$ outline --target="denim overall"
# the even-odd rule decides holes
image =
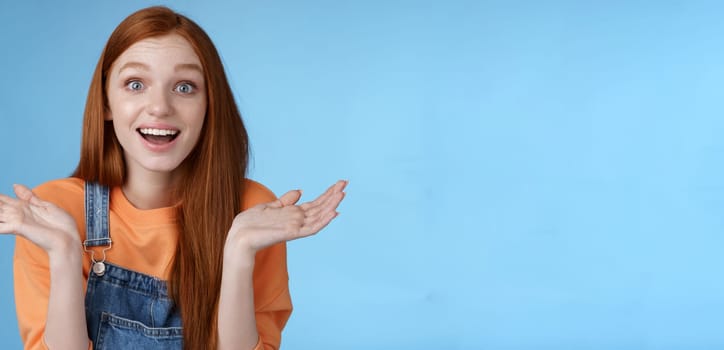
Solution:
[[[157,349],[178,350],[183,348],[183,340],[180,314],[167,294],[166,282],[157,278],[122,268],[105,261],[105,252],[113,247],[109,231],[109,188],[93,183],[86,182],[85,191],[86,232],[87,236],[84,246],[91,256],[92,263],[88,279],[85,306],[88,334],[93,344],[94,350],[119,349]],[[102,246],[100,260],[95,254],[100,252],[89,248]]]

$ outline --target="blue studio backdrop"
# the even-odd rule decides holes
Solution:
[[[724,255],[724,168],[721,155],[724,151],[724,3],[716,1],[279,1],[183,1],[164,3],[196,20],[208,32],[218,47],[252,140],[253,164],[250,175],[278,194],[301,187],[310,200],[340,177],[351,180],[339,218],[318,236],[289,243],[290,286],[295,309],[282,338],[285,349],[724,349]],[[68,176],[77,164],[85,99],[93,68],[112,29],[129,14],[156,1],[35,1],[3,1],[0,10],[0,193],[11,194],[13,182],[35,186],[51,179]],[[0,349],[20,349],[12,284],[13,236],[0,235]]]

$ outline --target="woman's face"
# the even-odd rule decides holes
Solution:
[[[202,65],[198,57],[187,40],[176,33],[164,36],[149,38],[137,42],[124,51],[112,65],[107,79],[107,94],[110,110],[106,116],[106,120],[112,120],[115,133],[124,151],[127,176],[152,176],[162,174],[172,175],[193,149],[198,141],[204,121],[207,104],[205,83]]]

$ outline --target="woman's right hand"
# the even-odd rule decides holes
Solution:
[[[76,223],[73,218],[66,211],[51,203],[40,199],[29,189],[22,185],[14,185],[14,189],[17,199],[0,194],[0,233],[10,233],[24,237],[43,249],[50,255],[55,252],[66,251],[75,247],[80,247],[80,240]]]

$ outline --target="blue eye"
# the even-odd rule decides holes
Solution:
[[[144,86],[142,85],[144,84],[137,80],[131,80],[133,81],[129,81],[126,85],[130,90],[135,91],[141,90]]]
[[[176,86],[176,91],[183,94],[189,94],[193,92],[195,88],[193,84],[188,82],[184,82]]]

